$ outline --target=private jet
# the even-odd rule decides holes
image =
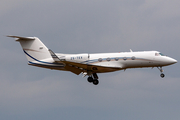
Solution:
[[[90,53],[75,54],[71,54],[55,53],[50,49],[49,49],[41,42],[39,38],[35,37],[28,37],[10,36],[6,36],[8,37],[15,38],[16,41],[20,42],[20,43],[28,61],[28,65],[50,69],[56,70],[69,71],[77,75],[81,73],[83,74],[83,77],[88,76],[87,81],[94,84],[94,85],[98,85],[99,83],[98,77],[97,73],[104,73],[111,72],[133,68],[145,68],[150,67],[152,68],[157,67],[160,71],[161,72],[160,76],[163,78],[166,77],[164,76],[162,67],[170,65],[177,63],[177,60],[174,59],[170,57],[164,55],[160,52],[156,51],[141,51],[135,52],[130,49],[130,52],[105,53],[89,54]]]

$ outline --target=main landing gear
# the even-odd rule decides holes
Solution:
[[[98,85],[99,84],[98,77],[96,73],[93,73],[91,76],[88,77],[87,80],[89,83],[93,83],[94,85]],[[92,77],[92,75],[94,76]],[[93,77],[95,77],[93,78]]]
[[[165,77],[165,73],[164,75],[163,72],[162,67],[157,67],[160,71],[162,73],[160,75],[163,79]]]

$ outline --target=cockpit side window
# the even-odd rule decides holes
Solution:
[[[155,56],[165,56],[161,53],[155,53]]]
[[[160,56],[160,54],[159,53],[155,53],[155,56]]]

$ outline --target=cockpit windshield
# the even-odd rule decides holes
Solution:
[[[164,54],[160,53],[155,53],[155,56],[166,56]]]
[[[166,56],[164,54],[160,53],[158,53],[162,56]]]

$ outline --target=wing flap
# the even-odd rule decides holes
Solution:
[[[66,64],[65,69],[72,72],[73,73],[77,75],[78,75],[82,72],[84,71],[80,69],[75,66],[69,65],[71,64]]]
[[[123,69],[122,68],[110,66],[105,66],[93,65],[80,63],[69,61],[67,61],[63,59],[61,60],[53,51],[49,49],[49,51],[53,59],[56,63],[64,63],[65,65],[65,69],[73,73],[78,75],[82,72],[88,71],[88,70],[93,72],[96,73],[111,72],[119,70]]]

